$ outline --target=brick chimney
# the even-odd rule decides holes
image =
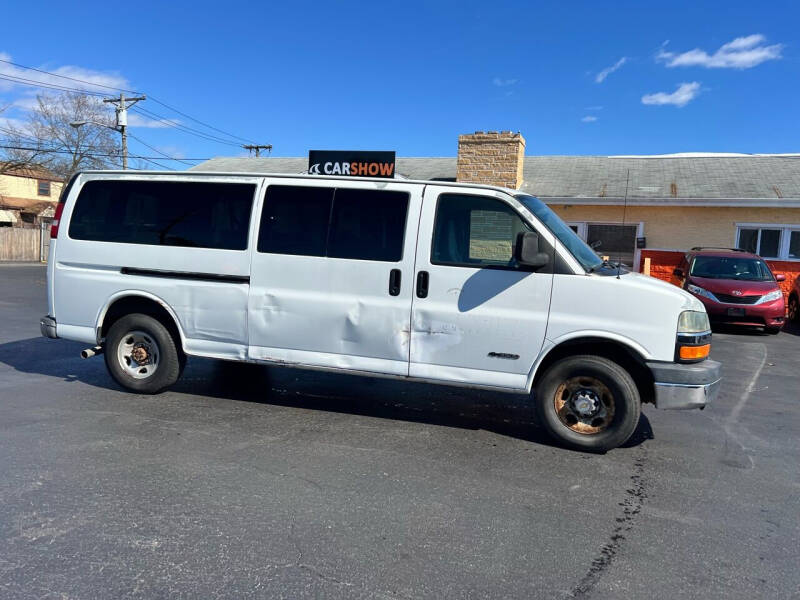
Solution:
[[[508,131],[498,132],[494,131],[486,132],[479,131],[472,134],[460,135],[458,141],[457,182],[479,183],[519,189],[523,182],[523,171],[525,140],[521,134]]]

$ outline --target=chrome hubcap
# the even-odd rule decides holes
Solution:
[[[120,365],[127,374],[136,379],[144,379],[153,376],[158,368],[160,357],[160,350],[154,338],[148,334],[138,330],[129,332],[121,338],[117,348],[117,357]]]

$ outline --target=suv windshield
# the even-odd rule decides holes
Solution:
[[[724,279],[755,281],[774,281],[773,276],[769,268],[763,260],[745,257],[730,257],[696,256],[692,264],[690,275],[703,278]]]
[[[603,260],[568,226],[548,207],[538,198],[525,194],[519,194],[514,196],[543,223],[570,252],[587,272],[600,268],[603,264]]]

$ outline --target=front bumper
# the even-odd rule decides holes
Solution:
[[[721,363],[710,360],[706,360],[702,362],[690,364],[659,362],[654,361],[646,363],[653,375],[655,383],[655,403],[658,408],[665,409],[682,409],[703,408],[715,399],[719,391],[721,380]]]
[[[54,339],[58,337],[56,329],[57,329],[57,325],[56,321],[53,317],[45,316],[40,319],[40,327],[41,335],[45,337]]]
[[[715,302],[707,298],[695,295],[704,305],[712,323],[725,323],[732,324],[774,327],[781,327],[785,320],[785,304],[783,298],[757,305],[751,304],[736,304]]]

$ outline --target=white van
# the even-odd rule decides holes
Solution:
[[[294,175],[100,172],[80,172],[64,189],[53,225],[48,266],[48,315],[41,320],[42,335],[86,342],[85,357],[103,352],[109,373],[121,386],[139,393],[158,393],[179,379],[187,356],[268,363],[532,394],[540,421],[553,437],[573,447],[606,450],[626,442],[638,424],[642,402],[653,402],[660,408],[701,408],[717,394],[721,365],[708,359],[711,334],[705,308],[696,298],[676,287],[604,262],[539,199],[510,189],[443,182]]]

